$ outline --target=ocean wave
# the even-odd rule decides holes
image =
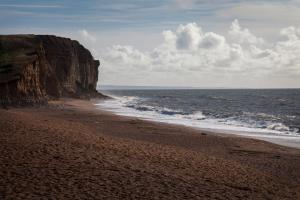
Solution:
[[[130,108],[132,108],[139,111],[146,112],[155,112],[159,113],[163,115],[185,115],[185,113],[184,112],[179,110],[175,110],[163,107],[157,107],[146,105],[141,105],[138,103],[135,104],[131,102],[129,102],[125,104],[125,107]]]
[[[187,119],[198,120],[203,120],[207,118],[201,111],[198,111],[194,113],[187,116],[186,117]]]
[[[286,135],[300,136],[299,129],[289,127],[281,123],[275,122],[280,118],[279,116],[261,113],[242,112],[242,116],[238,116],[218,118],[211,116],[204,115],[201,111],[197,111],[192,113],[183,112],[182,110],[177,110],[164,107],[145,105],[145,99],[139,97],[133,96],[128,96],[124,97],[119,97],[113,98],[116,100],[108,100],[103,102],[99,104],[105,108],[118,114],[142,118],[150,120],[171,123],[179,124],[201,128],[206,128],[230,130],[252,132],[272,133]]]
[[[153,111],[154,109],[154,107],[150,106],[140,106],[129,104],[131,105],[126,105],[126,107],[131,108],[133,108],[139,111]]]
[[[281,118],[281,116],[277,115],[268,114],[264,113],[260,113],[246,112],[242,112],[242,115],[246,117],[250,117],[263,119],[270,120],[280,120]]]
[[[280,131],[283,132],[288,132],[292,130],[287,126],[283,125],[285,124],[279,123],[272,123],[274,124],[269,124],[267,127],[267,129]]]
[[[208,96],[208,98],[214,100],[227,101],[232,101],[232,99],[226,98],[222,96]]]
[[[164,108],[158,111],[158,112],[164,115],[185,115],[184,112],[180,111],[173,110],[171,109]]]
[[[220,123],[221,123],[234,126],[237,127],[244,127],[256,129],[259,129],[273,132],[274,130],[277,134],[278,133],[286,135],[299,135],[300,137],[299,129],[295,128],[292,128],[287,126],[282,123],[270,121],[262,121],[244,118],[245,119],[237,118],[239,119],[230,117],[229,118],[215,119]]]
[[[178,118],[182,118],[194,120],[202,120],[206,118],[206,116],[200,111],[195,112],[191,114],[188,113],[181,110],[170,109],[170,108],[155,106],[157,107],[146,105],[140,105],[140,104],[135,102],[135,105],[132,101],[125,104],[126,107],[135,109],[135,110],[143,112],[154,112],[158,114],[171,116],[175,116]],[[135,98],[134,100],[136,100]]]

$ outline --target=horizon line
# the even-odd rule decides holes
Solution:
[[[150,85],[146,86],[140,85],[97,85],[97,89],[103,90],[112,89],[300,89],[300,87],[206,87],[188,86],[156,86]]]

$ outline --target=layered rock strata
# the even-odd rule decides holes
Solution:
[[[18,104],[19,105],[27,104],[44,103],[50,99],[64,97],[87,98],[101,96],[96,90],[98,78],[98,69],[100,62],[94,59],[90,52],[77,41],[66,38],[48,35],[2,35],[0,38],[0,96],[1,104],[6,105]]]

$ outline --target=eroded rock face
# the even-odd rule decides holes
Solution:
[[[51,98],[68,97],[87,98],[102,95],[96,92],[96,86],[98,79],[98,73],[99,61],[93,59],[91,53],[76,41],[67,38],[45,35],[9,35],[7,36],[0,36],[0,99],[2,104],[10,105],[11,104],[27,104],[44,103]]]

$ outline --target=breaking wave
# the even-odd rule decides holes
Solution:
[[[255,133],[274,134],[278,136],[289,136],[300,137],[299,128],[292,128],[282,123],[277,122],[280,118],[280,116],[273,115],[262,113],[241,112],[239,114],[226,117],[219,117],[215,115],[205,114],[201,111],[188,112],[180,109],[176,110],[161,106],[157,103],[156,105],[147,105],[143,102],[147,102],[147,98],[143,98],[136,96],[114,96],[112,100],[108,100],[100,102],[97,105],[109,111],[111,111],[117,114],[133,117],[138,117],[144,119],[153,121],[184,125],[204,129],[210,129],[222,131],[230,131],[242,133]],[[286,116],[292,118],[295,116]]]

